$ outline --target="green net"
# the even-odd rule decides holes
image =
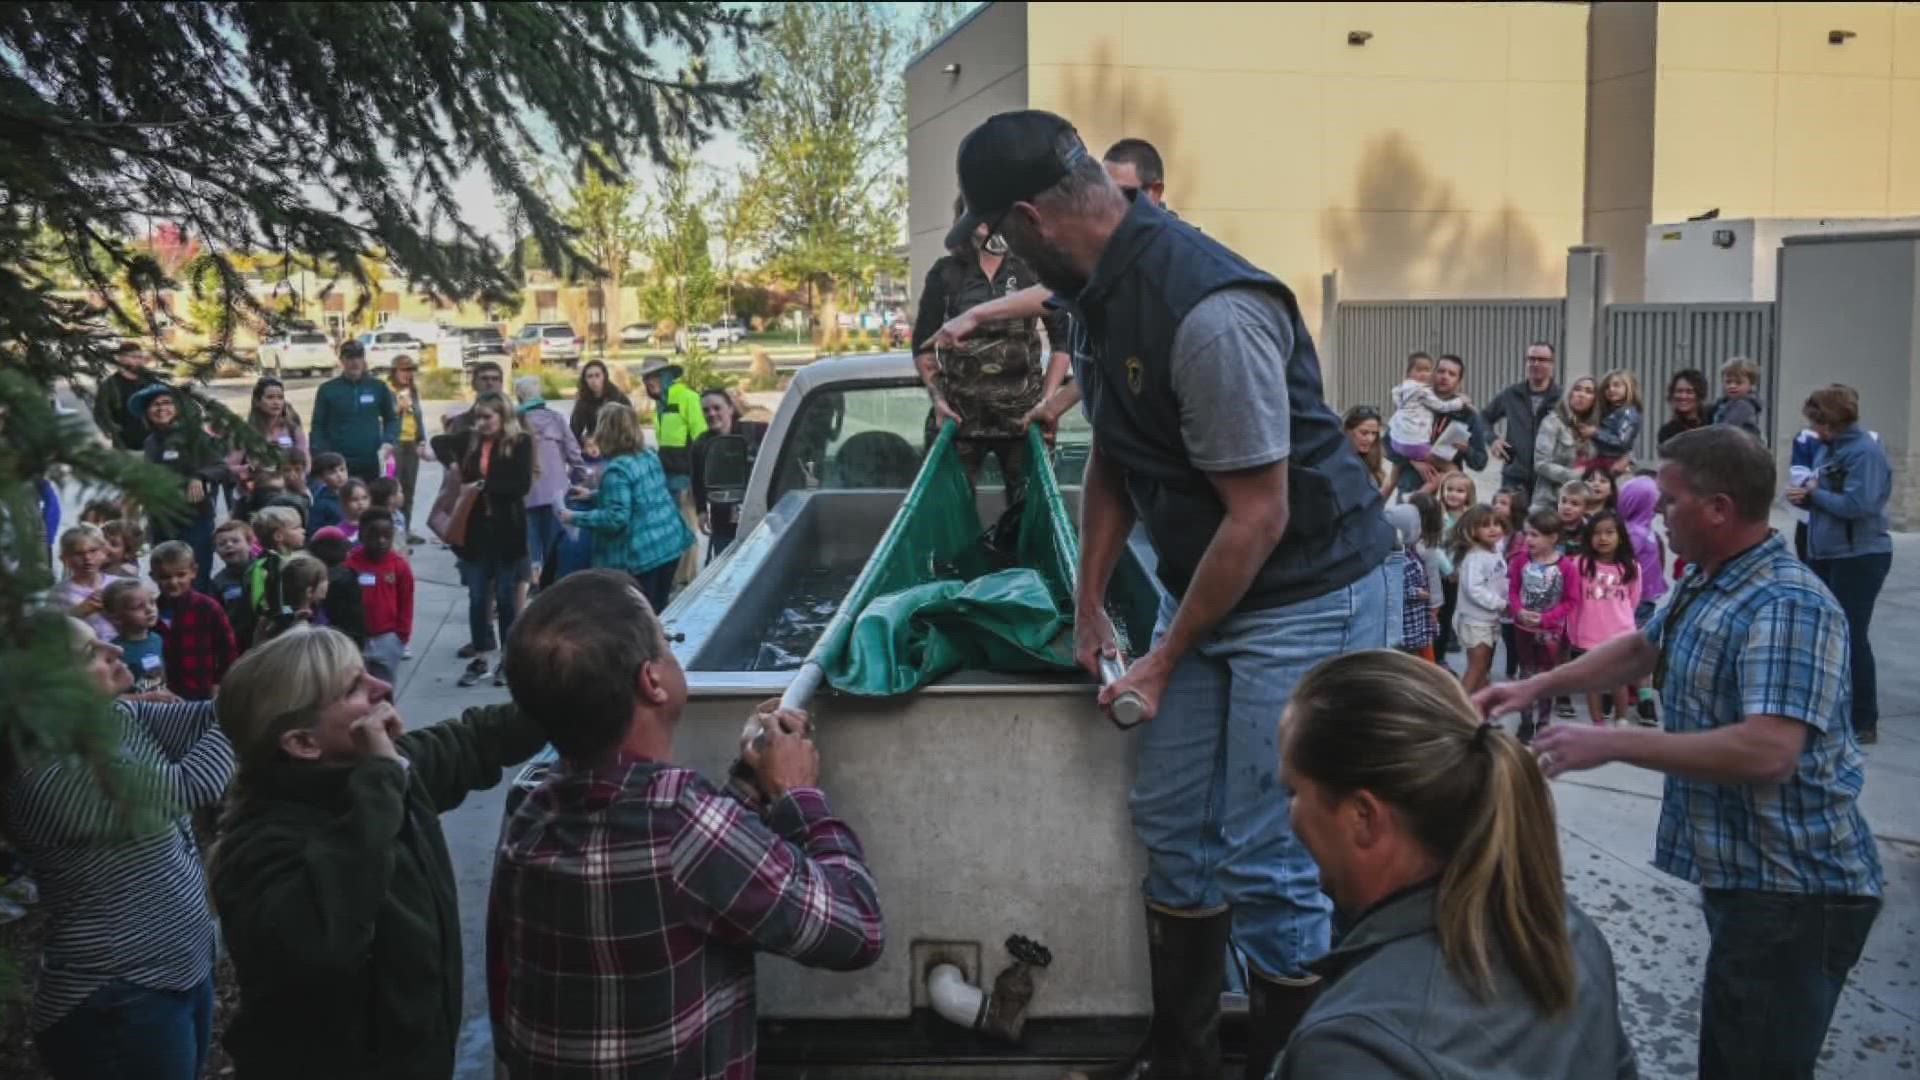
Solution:
[[[812,655],[835,690],[866,697],[906,694],[956,670],[975,669],[1012,672],[1072,670],[1071,620],[1077,537],[1037,430],[1028,432],[1030,482],[1020,512],[1016,565],[1007,569],[989,544],[966,473],[954,450],[955,428],[950,422],[942,429],[890,526],[823,633]]]

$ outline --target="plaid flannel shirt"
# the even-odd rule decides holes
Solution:
[[[1420,650],[1433,644],[1437,635],[1437,619],[1432,608],[1430,597],[1418,597],[1417,593],[1428,592],[1430,588],[1425,561],[1418,551],[1408,551],[1403,561],[1404,597],[1402,608],[1402,647],[1411,650]]]
[[[503,979],[495,1042],[517,1080],[649,1077],[677,1080],[751,1080],[755,1072],[755,951],[774,952],[811,966],[850,971],[878,960],[885,936],[876,891],[856,838],[816,789],[792,789],[762,815],[685,768],[629,758],[600,770],[571,767],[561,760],[508,820],[499,849],[489,916],[496,979]]]
[[[214,690],[233,663],[238,651],[230,622],[220,602],[196,590],[178,599],[162,597],[158,600],[159,621],[155,628],[163,640],[167,688],[186,700],[206,700],[214,697]]]
[[[1712,730],[1761,714],[1784,717],[1806,725],[1808,736],[1792,778],[1778,784],[1726,785],[1668,776],[1655,841],[1655,866],[1668,873],[1708,888],[1835,896],[1878,896],[1884,884],[1876,844],[1857,802],[1864,780],[1862,755],[1850,727],[1849,639],[1846,619],[1834,598],[1777,534],[1721,566],[1710,579],[1695,564],[1642,632],[1663,654],[1654,674],[1666,730],[1679,733]]]

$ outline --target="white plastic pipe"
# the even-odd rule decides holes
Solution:
[[[978,1029],[984,1013],[985,996],[982,990],[967,983],[962,972],[956,965],[943,963],[935,966],[927,976],[927,991],[935,1014],[952,1023],[970,1030]]]

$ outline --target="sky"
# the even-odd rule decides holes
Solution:
[[[504,245],[508,242],[506,221],[490,182],[482,171],[470,168],[456,182],[455,191],[462,205],[466,220]],[[723,130],[715,133],[697,155],[701,163],[723,174],[731,173],[738,167],[749,163],[749,155],[733,132]],[[888,10],[903,34],[910,36],[928,5],[923,2],[882,2],[877,5]],[[663,52],[660,57],[662,68],[671,71],[680,66],[681,56],[673,52]],[[636,173],[644,189],[652,173],[650,162],[637,162]],[[751,45],[747,54],[738,58],[741,65],[751,68]],[[719,77],[727,77],[727,72],[717,69]]]

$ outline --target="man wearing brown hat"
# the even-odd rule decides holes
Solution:
[[[1094,434],[1084,479],[1075,653],[1090,670],[1117,649],[1103,602],[1115,565],[1136,520],[1146,528],[1167,593],[1152,647],[1100,696],[1104,706],[1131,692],[1145,701],[1138,766],[1129,800],[1135,830],[1149,854],[1145,891],[1155,1020],[1135,1058],[1094,1076],[1211,1077],[1220,1075],[1219,1006],[1229,934],[1250,965],[1248,1076],[1262,1077],[1316,991],[1308,964],[1328,947],[1329,909],[1312,859],[1293,834],[1278,773],[1278,721],[1297,679],[1321,659],[1387,644],[1385,559],[1393,540],[1376,489],[1323,399],[1317,355],[1292,293],[1282,283],[1136,193],[1122,193],[1065,119],[1030,110],[993,116],[960,144],[957,171],[972,221],[1004,236],[1074,319],[1073,364]]]

